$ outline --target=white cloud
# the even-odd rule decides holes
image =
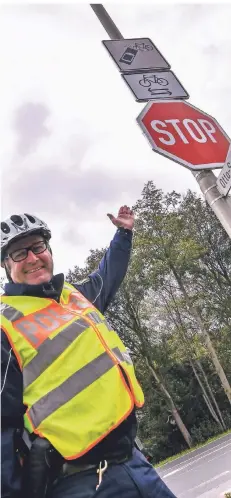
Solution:
[[[40,103],[29,102],[16,109],[12,125],[18,136],[17,152],[21,155],[25,155],[31,152],[38,144],[41,139],[50,135],[50,132],[46,125],[46,121],[50,113],[48,108]]]

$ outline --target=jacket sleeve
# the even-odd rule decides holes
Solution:
[[[1,412],[1,498],[21,498],[22,470],[17,449],[17,440],[22,432],[24,407],[23,404],[23,392],[22,375],[15,356],[6,336],[1,329],[1,405],[2,409]]]
[[[76,282],[74,285],[84,296],[98,308],[100,312],[104,313],[113,299],[126,274],[130,258],[132,245],[132,232],[123,228],[119,228],[116,233],[99,265],[99,268],[80,284]]]

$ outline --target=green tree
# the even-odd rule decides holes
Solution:
[[[146,275],[146,287],[159,288],[164,285],[169,285],[173,277],[184,300],[185,306],[195,323],[209,353],[224,390],[229,401],[231,404],[231,387],[211,340],[207,321],[202,312],[204,297],[198,290],[198,286],[194,286],[196,274],[197,276],[199,263],[209,251],[208,247],[203,246],[202,241],[194,239],[188,229],[188,220],[180,208],[181,200],[180,196],[174,192],[165,196],[161,191],[157,190],[152,182],[148,182],[142,193],[142,198],[138,200],[134,208],[137,217],[136,226],[136,240],[134,257],[138,266],[141,260],[144,264],[143,283]],[[223,272],[229,280],[228,274],[223,266]]]

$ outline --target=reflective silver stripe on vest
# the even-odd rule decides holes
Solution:
[[[5,303],[1,303],[1,313],[4,317],[12,322],[13,322],[24,316],[24,314],[13,307]]]
[[[123,361],[131,365],[133,364],[133,363],[129,354],[127,351],[121,352],[118,347],[117,347],[113,349],[114,354],[118,360],[119,362]]]
[[[67,327],[62,331],[58,335],[52,339],[48,338],[38,347],[38,353],[28,364],[23,370],[23,379],[24,389],[30,385],[37,377],[45,371],[48,366],[60,356],[81,333],[90,326],[82,319],[78,319]]]
[[[105,321],[105,320],[101,318],[97,312],[93,311],[93,312],[88,313],[86,316],[93,320],[93,322],[98,323],[104,323]]]
[[[105,318],[103,323],[105,324],[109,331],[114,331],[113,327],[111,326],[109,322],[108,322]]]
[[[91,312],[86,315],[86,316],[93,320],[96,323],[100,324],[104,324],[107,328],[109,331],[113,331],[113,329],[110,324],[109,324],[105,318],[101,318],[97,312]]]
[[[106,352],[101,355],[83,367],[59,386],[36,402],[30,409],[28,413],[35,428],[39,426],[43,420],[44,420],[59,408],[64,405],[108,371],[115,365],[110,356]]]

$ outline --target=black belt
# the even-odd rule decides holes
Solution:
[[[61,468],[60,472],[61,476],[66,476],[71,475],[77,473],[85,472],[89,470],[93,470],[98,471],[99,468],[102,463],[106,462],[107,466],[107,467],[113,465],[118,465],[124,463],[130,459],[132,455],[127,455],[122,458],[106,459],[102,460],[96,464],[80,464],[67,461],[64,462]]]

